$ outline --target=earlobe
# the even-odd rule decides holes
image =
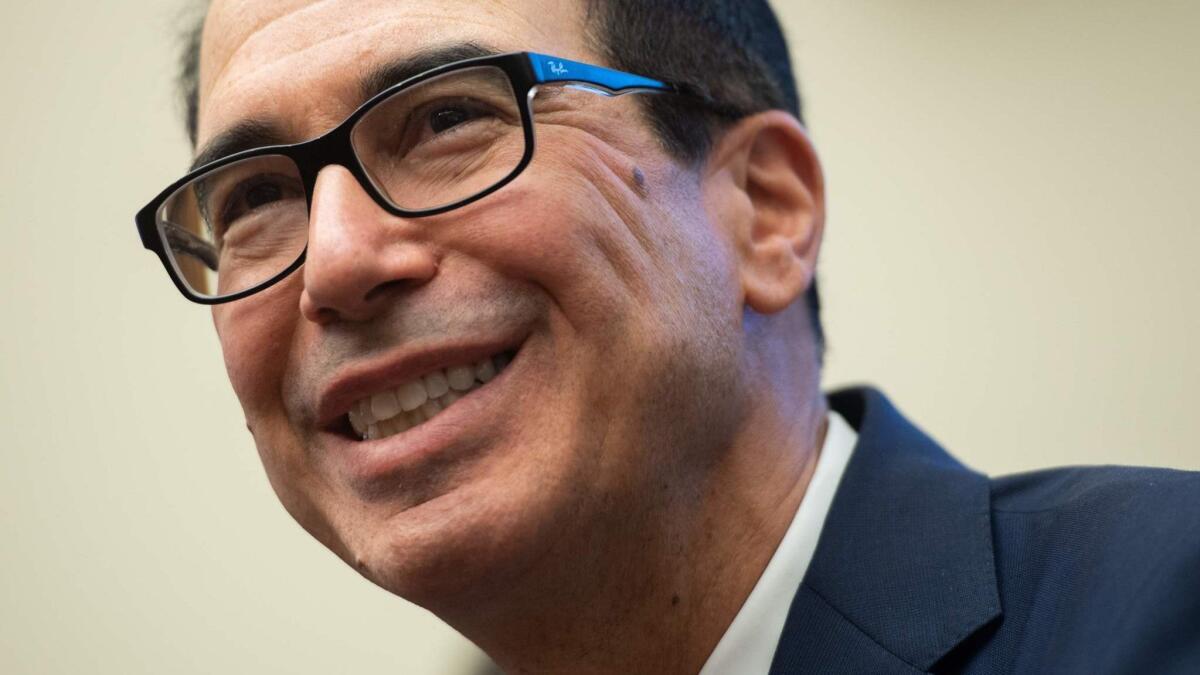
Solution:
[[[746,304],[759,313],[772,314],[781,311],[802,296],[812,282],[824,227],[824,182],[819,160],[806,132],[795,117],[783,111],[770,111],[744,119],[724,136],[718,152],[751,207],[748,218],[733,230],[739,263],[741,283]]]

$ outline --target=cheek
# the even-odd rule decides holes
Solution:
[[[282,413],[281,385],[288,363],[293,334],[297,323],[299,296],[299,274],[257,295],[236,302],[214,307],[213,317],[229,378],[249,423],[254,426]]]
[[[587,400],[576,400],[590,424],[603,424],[602,417],[639,425],[636,418],[660,412],[646,400],[673,401],[678,396],[664,390],[682,386],[690,378],[722,382],[710,391],[728,390],[727,373],[705,373],[703,368],[732,369],[732,337],[741,329],[731,252],[700,207],[699,189],[690,175],[644,164],[645,185],[638,185],[634,162],[574,143],[547,141],[541,148],[568,147],[573,153],[543,151],[520,179],[494,196],[478,214],[459,222],[466,239],[451,245],[495,267],[500,275],[530,280],[546,291],[556,309],[551,325],[561,363],[570,363],[571,376],[580,378],[566,388]]]
[[[345,548],[329,526],[329,520],[319,505],[330,500],[325,486],[308,462],[301,440],[291,425],[283,395],[286,373],[298,347],[295,343],[301,279],[298,274],[273,287],[247,299],[213,308],[213,317],[220,341],[229,378],[242,407],[270,484],[284,506],[300,525],[340,555],[344,554]]]
[[[447,247],[488,263],[501,276],[528,280],[540,286],[551,298],[568,330],[578,332],[609,358],[633,359],[639,349],[648,360],[684,341],[703,338],[707,328],[740,327],[739,292],[733,253],[719,229],[707,217],[696,176],[665,159],[641,157],[636,161],[581,132],[551,127],[539,130],[541,144],[533,164],[514,182],[447,226],[457,236]],[[625,345],[623,353],[611,347]]]
[[[622,183],[621,167],[610,169],[586,151],[568,159],[540,148],[534,162],[517,181],[481,203],[473,213],[464,213],[452,229],[462,235],[448,247],[485,262],[500,276],[527,280],[541,287],[559,307],[571,314],[612,316],[633,298],[646,296],[651,287],[651,253],[649,249],[646,216],[650,209],[638,201],[631,187],[634,168],[630,165]]]

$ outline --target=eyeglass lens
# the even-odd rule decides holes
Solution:
[[[452,205],[484,192],[512,175],[527,152],[521,112],[506,73],[493,66],[482,66],[452,72],[408,87],[377,103],[349,132],[354,152],[375,188],[394,206],[408,211],[423,211]],[[158,211],[159,230],[174,269],[195,294],[205,297],[221,297],[244,291],[269,281],[292,265],[306,248],[309,216],[304,182],[297,164],[284,155],[263,155],[224,165],[194,179],[174,192]]]

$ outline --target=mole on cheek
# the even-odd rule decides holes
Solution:
[[[644,197],[648,196],[649,191],[645,174],[639,167],[634,167],[632,177],[634,186],[640,196]]]

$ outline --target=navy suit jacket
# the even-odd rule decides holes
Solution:
[[[829,403],[858,430],[858,441],[831,508],[810,567],[792,603],[770,674],[792,673],[1066,673],[1185,673],[1200,675],[1200,474],[1158,469],[1122,468],[1067,468],[991,479],[967,469],[907,420],[876,390],[858,387],[830,394]]]

